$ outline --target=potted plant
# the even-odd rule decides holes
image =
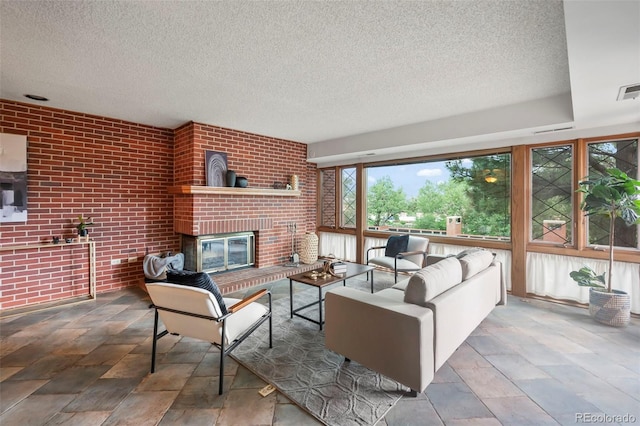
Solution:
[[[615,326],[623,326],[628,324],[630,319],[630,295],[623,291],[612,289],[613,275],[615,224],[616,218],[621,218],[627,226],[640,223],[640,181],[632,178],[617,168],[607,169],[606,175],[579,182],[578,192],[584,193],[580,208],[589,216],[601,216],[609,218],[609,255],[608,276],[605,281],[605,273],[598,275],[590,268],[586,266],[569,274],[581,286],[590,286],[589,305],[590,314],[596,321]]]
[[[79,237],[87,237],[88,235],[88,226],[90,226],[94,225],[91,217],[85,218],[81,215],[79,215],[78,218],[78,222],[79,222],[76,226],[76,228],[78,232]]]

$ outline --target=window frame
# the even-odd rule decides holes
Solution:
[[[531,236],[531,187],[532,161],[531,157],[532,149],[552,146],[573,144],[573,186],[576,190],[579,184],[588,174],[588,145],[592,143],[603,143],[629,139],[636,139],[640,142],[640,136],[637,132],[630,134],[612,135],[600,137],[570,139],[536,144],[526,145],[526,153],[527,175],[525,191],[527,233]],[[574,190],[573,211],[573,244],[564,246],[532,241],[527,237],[525,252],[544,253],[577,257],[599,259],[608,259],[608,249],[598,246],[588,244],[587,223],[584,212],[579,208],[582,200],[582,194]],[[638,263],[639,248],[615,247],[614,254],[614,259],[618,261]]]
[[[576,163],[576,141],[563,141],[551,143],[534,145],[527,147],[527,187],[526,191],[527,197],[526,201],[527,205],[527,216],[526,220],[527,224],[527,244],[533,246],[539,245],[545,247],[577,248],[578,240],[576,233],[576,224],[578,216],[576,216],[576,210],[579,210],[579,205],[576,201],[575,191],[577,187],[576,175],[577,171]],[[553,148],[559,146],[569,146],[571,149],[571,180],[572,194],[574,194],[571,198],[571,241],[567,243],[561,243],[549,241],[533,240],[533,204],[532,200],[533,190],[533,151],[537,149]]]

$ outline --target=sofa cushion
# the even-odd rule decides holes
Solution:
[[[221,316],[227,314],[227,308],[221,293],[218,287],[208,274],[204,272],[196,272],[184,270],[167,270],[167,282],[200,288],[207,290],[213,294],[218,304],[219,310],[218,314]]]
[[[408,244],[409,240],[409,235],[400,235],[398,236],[390,236],[386,244],[385,252],[385,256],[394,257],[398,254],[407,251]]]
[[[466,256],[477,252],[485,250],[485,249],[478,247],[474,247],[472,248],[466,249],[460,252],[456,255],[455,256],[456,258],[461,259]]]
[[[437,263],[422,269],[417,272],[409,279],[404,296],[404,302],[418,305],[426,307],[428,302],[435,297],[458,284],[462,281],[462,268],[459,260],[454,257],[449,257]]]
[[[478,249],[471,251],[463,256],[458,255],[457,258],[458,258],[462,268],[462,281],[467,280],[488,267],[493,262],[494,256],[490,251],[483,249]]]

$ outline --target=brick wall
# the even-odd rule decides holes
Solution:
[[[205,185],[205,150],[211,150],[227,153],[228,168],[247,178],[251,188],[273,188],[274,182],[287,183],[292,174],[299,175],[302,197],[284,197],[264,195],[220,195],[186,194],[176,195],[175,204],[176,232],[192,235],[244,231],[257,231],[256,248],[256,267],[271,266],[285,262],[291,253],[291,236],[287,231],[287,223],[297,222],[299,236],[306,231],[316,231],[316,165],[306,162],[306,145],[294,142],[196,123],[190,123],[176,130],[176,185]]]
[[[146,250],[153,252],[179,249],[179,239],[173,231],[172,210],[172,197],[167,191],[173,180],[173,134],[171,130],[151,127],[123,121],[3,100],[0,104],[0,132],[27,135],[28,193],[28,223],[1,223],[0,246],[49,242],[54,234],[72,238],[76,233],[73,223],[77,215],[92,216],[96,225],[90,228],[90,235],[96,242],[96,280],[98,293],[123,288],[137,283],[141,277],[141,263]],[[45,302],[88,293],[88,246],[63,246],[0,252],[1,308],[11,308],[39,302]]]
[[[306,145],[190,122],[175,131],[118,120],[0,99],[0,132],[27,135],[28,146],[28,223],[0,223],[0,247],[50,242],[52,235],[75,236],[73,221],[80,214],[93,217],[96,225],[89,230],[96,243],[96,280],[98,293],[114,290],[137,284],[142,278],[142,259],[147,250],[152,253],[169,250],[179,251],[179,236],[174,230],[174,209],[178,219],[192,210],[204,212],[211,221],[243,216],[272,220],[273,228],[259,233],[260,266],[269,266],[288,256],[291,247],[286,232],[286,221],[297,221],[300,233],[305,228],[314,231],[316,214],[315,181],[315,165],[306,162]],[[14,308],[89,293],[87,246],[53,246],[47,247],[0,251],[0,309]],[[275,180],[286,182],[290,174],[299,174],[303,197],[250,197],[226,196],[215,198],[199,196],[176,196],[176,204],[167,190],[172,185],[204,185],[204,149],[228,152],[229,167],[248,177],[251,186],[270,187]]]

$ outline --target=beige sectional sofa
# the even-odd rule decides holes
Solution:
[[[413,394],[423,391],[433,379],[434,374],[495,307],[506,303],[506,291],[502,276],[502,266],[489,251],[478,249],[471,249],[455,257],[428,256],[427,266],[409,278],[396,284],[392,287],[373,294],[347,287],[336,288],[327,292],[325,302],[325,345],[329,349],[397,381],[411,389]]]

